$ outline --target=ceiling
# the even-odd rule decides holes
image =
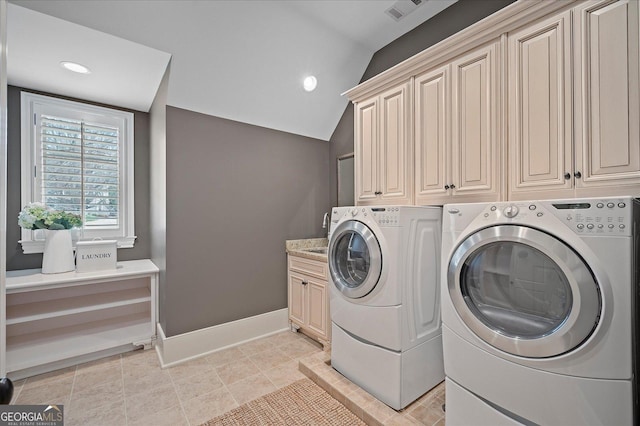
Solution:
[[[184,0],[102,0],[96,1],[58,0],[10,0],[8,15],[8,79],[10,84],[144,111],[148,111],[170,58],[168,100],[169,105],[233,120],[325,140],[330,138],[348,101],[340,94],[358,84],[373,54],[379,49],[451,5],[458,0],[425,0],[417,7],[409,0],[264,0],[260,1]],[[93,72],[88,75],[73,75],[57,65],[64,60],[72,60],[88,66]],[[413,11],[398,22],[384,12],[395,4]],[[319,87],[313,92],[303,91],[302,81],[306,75],[316,75]]]

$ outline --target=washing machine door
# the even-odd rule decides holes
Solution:
[[[592,272],[580,255],[564,242],[544,232],[524,226],[501,225],[483,229],[469,236],[457,247],[450,260],[448,270],[448,291],[456,310],[463,321],[476,335],[487,343],[507,353],[524,357],[539,358],[551,357],[568,352],[582,344],[591,334],[599,322],[602,307],[601,292]]]
[[[375,287],[379,280],[382,268],[382,257],[379,243],[374,233],[364,223],[354,220],[348,220],[338,225],[332,234],[329,244],[328,254],[330,274],[334,285],[345,297],[355,299],[360,298],[371,292]]]

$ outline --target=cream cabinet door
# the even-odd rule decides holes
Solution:
[[[355,168],[355,196],[356,204],[370,203],[378,198],[378,170],[379,166],[378,143],[378,97],[375,98],[356,104],[355,119],[355,144],[354,148]]]
[[[573,196],[573,152],[572,148],[571,51],[570,12],[567,11],[508,34],[508,74],[509,82],[508,101],[510,164],[510,199],[537,198],[534,191],[550,191],[559,196]]]
[[[308,327],[322,338],[327,339],[328,336],[329,312],[327,300],[327,283],[328,282],[310,279],[306,287],[308,304]]]
[[[639,25],[638,0],[590,1],[573,9],[576,46],[575,62],[576,66],[575,94],[576,98],[576,170],[581,172],[581,178],[576,180],[576,195],[581,196],[621,193],[640,194],[640,177],[639,40]]]
[[[410,138],[412,109],[411,104],[411,87],[409,83],[405,83],[381,94],[379,99],[380,111],[380,133],[379,144],[380,166],[379,170],[380,198],[384,204],[410,204],[412,196],[412,168],[409,142]]]
[[[415,188],[415,202],[419,205],[445,200],[449,196],[450,168],[450,66],[447,65],[416,77],[414,81],[415,131],[415,176],[414,180]]]
[[[451,160],[452,180],[449,184],[455,197],[473,195],[474,199],[479,201],[500,199],[500,134],[497,121],[499,88],[499,74],[497,57],[499,43],[495,42],[475,49],[455,60],[452,64],[452,129],[451,140],[452,156]]]
[[[306,277],[290,272],[289,275],[289,292],[288,297],[289,315],[289,319],[301,326],[305,324],[305,309],[306,311],[305,295]]]
[[[412,199],[412,155],[410,143],[411,119],[412,112],[411,85],[407,82],[386,91],[375,97],[357,104],[355,114],[355,182],[356,204],[410,204]]]

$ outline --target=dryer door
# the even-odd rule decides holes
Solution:
[[[329,244],[328,254],[330,275],[335,286],[343,295],[349,298],[360,298],[371,292],[379,280],[382,268],[382,256],[378,241],[372,230],[360,221],[350,220],[339,224],[333,232]]]
[[[464,322],[476,335],[487,343],[505,352],[519,356],[537,358],[551,357],[570,351],[585,341],[591,334],[599,322],[602,305],[600,289],[590,268],[574,250],[562,241],[544,232],[523,226],[503,225],[483,229],[469,236],[455,250],[448,267],[448,290],[456,310]]]

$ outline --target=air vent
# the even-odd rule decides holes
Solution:
[[[399,21],[412,12],[424,1],[422,0],[400,0],[395,3],[388,9],[384,12],[386,13],[395,20]]]

